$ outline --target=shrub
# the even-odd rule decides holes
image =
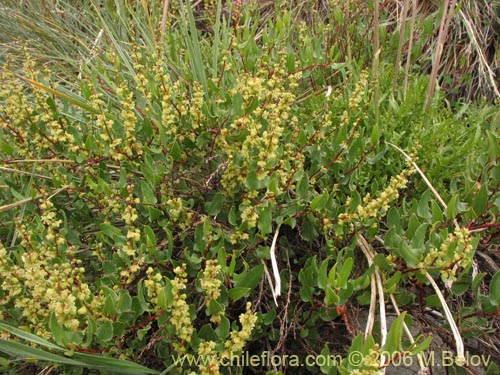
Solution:
[[[370,373],[393,362],[399,352],[421,355],[431,340],[402,340],[403,330],[415,321],[419,308],[443,309],[455,339],[458,362],[464,358],[462,338],[455,327],[473,337],[489,333],[489,325],[498,315],[498,273],[489,280],[489,293],[483,279],[489,275],[475,272],[474,257],[483,233],[495,237],[499,226],[494,222],[500,203],[498,184],[499,134],[485,123],[496,115],[494,107],[463,105],[458,114],[437,95],[430,110],[423,113],[427,78],[415,76],[405,96],[373,98],[374,87],[389,93],[392,82],[391,63],[382,63],[376,76],[361,63],[339,61],[337,48],[316,36],[332,32],[327,19],[321,20],[311,36],[295,10],[277,8],[267,24],[258,23],[259,8],[250,4],[225,12],[221,4],[209,9],[214,15],[201,31],[189,3],[172,10],[169,33],[159,33],[162,14],[157,10],[116,2],[117,8],[87,10],[89,19],[103,32],[87,46],[88,58],[64,61],[64,75],[56,66],[44,67],[39,57],[27,48],[21,66],[12,57],[2,70],[0,103],[3,162],[2,197],[8,204],[1,206],[0,290],[5,336],[0,343],[5,371],[27,371],[29,365],[15,365],[14,354],[58,365],[61,373],[82,373],[81,365],[97,371],[128,373],[167,372],[212,374],[247,371],[236,365],[223,366],[224,361],[247,351],[259,354],[271,346],[272,353],[295,354],[303,364],[307,354],[343,354],[341,362],[306,367],[311,373]],[[365,335],[355,324],[354,311],[370,307]],[[389,302],[399,316],[388,329],[385,316]],[[446,301],[434,280],[449,284]],[[364,354],[361,363],[350,360],[354,351]],[[379,329],[373,327],[377,297]],[[16,342],[16,337],[29,341],[34,347]],[[342,321],[342,336],[333,322]]]

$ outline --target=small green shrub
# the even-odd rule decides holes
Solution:
[[[495,108],[464,106],[457,114],[437,97],[429,112],[422,112],[427,78],[415,77],[406,96],[371,99],[374,85],[389,93],[392,82],[390,63],[381,64],[378,84],[361,62],[341,60],[338,47],[308,33],[297,11],[277,8],[271,22],[260,26],[257,6],[236,8],[228,19],[219,3],[208,34],[199,30],[190,4],[179,4],[168,33],[160,35],[161,13],[116,2],[121,6],[88,14],[103,35],[88,58],[67,62],[76,72],[60,77],[54,68],[46,68],[27,50],[21,68],[11,60],[1,71],[0,99],[3,200],[0,235],[0,300],[3,315],[2,364],[4,371],[26,370],[29,365],[15,363],[16,349],[22,358],[57,364],[60,373],[82,373],[83,364],[93,371],[136,373],[148,371],[131,362],[138,362],[156,372],[216,374],[247,371],[237,366],[222,366],[223,361],[247,351],[258,354],[269,348],[280,354],[295,353],[302,362],[308,354],[343,354],[342,362],[306,367],[310,372],[367,374],[392,362],[386,355],[408,351],[414,356],[426,350],[431,340],[402,341],[404,326],[413,324],[415,304],[444,309],[429,278],[454,283],[447,296],[462,331],[472,336],[490,333],[489,319],[476,313],[481,308],[493,320],[498,314],[498,273],[489,280],[489,293],[479,292],[487,274],[474,272],[474,257],[483,233],[494,237],[498,232],[499,188],[499,139],[496,127],[487,128],[486,121],[497,116]],[[389,329],[361,329],[354,325],[351,312],[374,304],[377,293],[381,310],[388,303],[410,312],[397,318]],[[424,180],[426,175],[443,196],[446,208]],[[318,34],[332,32],[325,19],[316,26]],[[364,360],[354,364],[349,358],[352,352],[362,352]],[[342,321],[343,335],[334,327],[334,320]],[[35,348],[15,342],[19,338],[34,344]],[[374,113],[379,105],[380,120],[376,123]]]

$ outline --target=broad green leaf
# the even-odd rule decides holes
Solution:
[[[215,216],[220,212],[222,205],[223,201],[223,197],[221,193],[217,192],[212,198],[208,206],[207,213],[210,216]]]
[[[180,159],[182,155],[182,151],[180,146],[176,139],[172,145],[171,149],[170,154],[174,160],[178,160]]]
[[[233,276],[234,282],[234,287],[243,287],[253,289],[261,282],[264,271],[264,267],[262,264],[256,266],[252,268],[248,271],[244,271],[243,273],[238,275],[234,274]]]
[[[387,335],[386,343],[383,347],[384,351],[386,351],[391,354],[401,350],[401,342],[403,331],[403,325],[406,313],[404,312],[396,318],[392,324],[390,329]]]
[[[206,324],[200,328],[198,332],[198,336],[206,341],[212,341],[216,342],[217,341],[217,337],[216,333],[211,324]]]
[[[422,342],[418,343],[418,339],[414,344],[413,343],[409,349],[409,350],[413,356],[424,351],[427,350],[430,345],[432,341],[432,336],[428,336]]]
[[[118,237],[123,236],[121,231],[117,228],[108,223],[101,223],[100,226],[101,231],[107,236],[113,239],[115,239]]]
[[[450,220],[454,219],[456,217],[457,213],[458,195],[454,195],[450,200],[447,205],[447,209],[446,211],[447,215],[447,219]]]
[[[400,254],[407,263],[409,267],[416,267],[419,262],[424,249],[419,249],[411,248],[406,242],[402,240],[399,247]]]
[[[392,275],[390,279],[386,281],[385,286],[385,291],[390,294],[395,293],[397,287],[402,275],[400,271],[398,271]]]
[[[56,342],[61,345],[67,345],[65,331],[57,321],[56,317],[54,313],[50,313],[49,327],[53,335]]]
[[[229,336],[230,330],[230,323],[226,316],[223,315],[220,322],[218,326],[215,330],[215,334],[216,333],[218,338],[223,340],[227,338]]]
[[[255,191],[259,189],[259,180],[255,171],[250,171],[247,175],[246,180],[246,184],[247,188],[251,191]]]
[[[340,302],[340,298],[337,293],[337,291],[333,288],[331,284],[329,284],[326,289],[325,292],[325,296],[324,303],[330,306],[336,305]]]
[[[99,327],[97,328],[96,335],[98,340],[103,343],[109,341],[113,338],[113,326],[110,320],[104,320],[104,321],[100,323]]]
[[[486,210],[488,199],[488,190],[486,184],[484,184],[476,196],[474,200],[473,205],[474,211],[478,216],[483,214],[487,211]]]
[[[489,285],[489,290],[490,294],[489,299],[492,304],[496,306],[500,306],[500,271],[498,271],[492,278]]]
[[[326,288],[328,280],[328,269],[329,261],[330,260],[327,259],[323,260],[318,270],[318,286],[319,288],[324,290]]]
[[[272,232],[272,208],[271,204],[261,208],[259,211],[258,226],[260,233],[264,235]]]
[[[297,197],[302,198],[300,197],[304,197],[307,192],[309,188],[309,180],[307,175],[305,173],[302,178],[300,180],[297,185],[296,192]]]
[[[250,294],[251,290],[251,288],[245,287],[234,287],[228,291],[228,296],[232,301],[236,301],[244,297],[246,297]]]
[[[417,229],[413,235],[413,238],[411,238],[411,247],[417,249],[423,249],[426,237],[427,229],[429,225],[428,223],[422,223]]]
[[[321,211],[325,206],[328,201],[329,197],[329,195],[327,191],[324,192],[324,193],[315,197],[311,202],[310,207],[312,211]]]
[[[304,217],[303,216],[302,227],[302,237],[307,241],[311,241],[315,240],[318,236],[318,233],[313,223],[313,219],[312,216],[308,215]]]
[[[338,275],[336,283],[337,288],[345,288],[349,279],[350,274],[352,270],[353,264],[353,259],[354,258],[350,257],[346,259],[346,260],[341,266],[341,267],[338,271]]]
[[[155,204],[157,203],[157,199],[154,191],[149,184],[149,183],[142,179],[141,184],[141,190],[143,201],[144,203],[149,204]]]
[[[167,311],[171,306],[173,301],[172,286],[169,279],[165,279],[166,285],[162,289],[158,295],[158,305],[163,311]]]

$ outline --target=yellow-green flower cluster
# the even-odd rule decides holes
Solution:
[[[145,287],[149,298],[151,302],[154,307],[154,309],[158,311],[160,309],[158,305],[158,296],[162,291],[164,287],[163,282],[162,283],[163,278],[160,272],[156,272],[152,267],[149,267],[146,272],[147,278],[144,282]]]
[[[202,358],[198,367],[200,375],[220,375],[220,369],[218,353],[216,351],[216,343],[213,341],[207,341],[200,343],[197,352],[198,352],[198,356]]]
[[[189,306],[186,301],[187,295],[183,292],[186,287],[187,281],[186,265],[184,264],[175,268],[174,272],[176,276],[172,281],[172,289],[173,299],[171,323],[174,325],[177,337],[181,339],[183,342],[173,344],[179,353],[185,352],[185,345],[190,342],[194,330],[190,315]]]
[[[91,301],[92,297],[89,286],[82,281],[85,270],[81,265],[81,261],[75,258],[76,250],[75,246],[68,246],[62,236],[58,237],[54,234],[60,223],[54,212],[53,206],[50,202],[46,201],[39,205],[42,209],[42,220],[46,226],[47,230],[41,241],[38,236],[33,234],[35,228],[29,228],[17,221],[16,226],[21,239],[20,248],[25,252],[18,258],[19,264],[11,260],[4,247],[0,245],[0,270],[2,295],[1,304],[12,304],[16,308],[20,310],[34,332],[44,337],[51,338],[51,333],[47,331],[46,324],[52,313],[60,325],[71,330],[85,330],[78,317],[87,313],[86,305]],[[66,258],[65,262],[57,262],[62,257]]]
[[[413,166],[409,166],[398,175],[392,177],[387,187],[383,191],[379,193],[377,198],[372,197],[369,192],[363,199],[362,204],[358,205],[355,213],[343,213],[338,216],[338,225],[343,225],[347,223],[355,224],[374,218],[382,216],[387,212],[390,207],[391,202],[395,201],[399,196],[399,190],[406,188],[409,176],[416,171]],[[346,203],[347,208],[350,203],[349,197]]]
[[[362,361],[360,365],[360,368],[355,370],[351,372],[351,374],[358,375],[372,375],[380,373],[380,357],[381,355],[379,351],[380,347],[376,344],[375,347],[369,350],[369,352],[367,355],[363,356]]]
[[[130,158],[135,155],[142,155],[142,145],[138,141],[135,134],[135,130],[137,119],[135,112],[135,105],[133,93],[129,91],[126,85],[122,84],[116,91],[117,95],[122,98],[122,104],[121,119],[123,123],[124,135],[125,141],[121,148],[121,153],[117,153],[113,155],[115,160],[121,160],[125,156]]]
[[[246,223],[250,227],[248,228],[253,228],[257,225],[257,221],[259,217],[258,213],[255,210],[255,206],[249,202],[248,201],[242,203],[243,208],[246,204],[248,204],[243,210],[241,214],[241,216],[242,222]]]
[[[205,94],[202,85],[198,82],[193,83],[193,91],[189,110],[191,118],[192,129],[196,130],[202,125],[204,118],[204,114],[202,110],[205,100]],[[190,137],[193,142],[195,139],[195,133],[192,132]]]
[[[97,142],[97,147],[101,148],[103,143],[113,149],[112,150],[107,151],[113,156],[116,152],[114,148],[120,144],[114,141],[113,132],[113,119],[107,118],[105,110],[105,103],[102,98],[102,93],[94,92],[90,97],[88,101],[91,106],[98,111],[98,113],[93,120],[89,122],[87,126],[89,130],[93,129],[95,123],[95,129],[96,133],[99,137],[100,142]],[[101,150],[102,155],[106,155],[105,150]],[[92,89],[92,85],[90,85],[89,89]]]
[[[221,271],[221,267],[216,260],[206,260],[205,270],[203,272],[203,277],[200,281],[201,288],[205,291],[205,298],[207,307],[212,300],[217,300],[220,296],[220,290],[222,283],[219,277]],[[217,314],[212,315],[210,320],[214,323],[220,323],[221,316],[223,313],[222,311]]]
[[[432,247],[425,258],[420,262],[419,267],[423,269],[432,268],[440,269],[441,275],[443,281],[449,281],[454,279],[457,267],[467,268],[470,264],[473,256],[473,247],[470,240],[470,232],[465,228],[457,227],[453,233],[449,233],[447,237],[439,248]],[[452,254],[448,253],[452,250]]]
[[[247,174],[251,171],[255,171],[259,179],[263,179],[276,169],[280,182],[286,183],[289,171],[274,167],[284,159],[278,153],[278,145],[285,131],[285,126],[294,128],[294,122],[289,118],[295,98],[294,90],[298,87],[298,81],[301,77],[301,73],[288,74],[282,64],[277,64],[270,67],[263,62],[262,68],[255,74],[247,73],[240,76],[234,89],[230,90],[231,95],[242,97],[244,108],[256,106],[250,113],[246,113],[234,119],[230,126],[222,129],[220,135],[216,141],[220,149],[227,155],[228,163],[222,176],[222,184],[228,193],[232,193],[239,185],[244,185]],[[269,78],[269,69],[274,73]]]
[[[25,126],[29,121],[31,110],[24,91],[24,87],[14,76],[11,72],[6,69],[2,69],[0,75],[0,96],[1,100],[0,113],[1,113],[0,120],[1,128],[4,135],[12,134],[17,144],[23,144],[30,141],[30,137]],[[17,149],[21,156],[23,153],[31,151],[29,147],[24,146]]]
[[[144,261],[143,257],[138,253],[137,244],[141,237],[141,233],[139,228],[135,226],[135,222],[138,218],[137,210],[134,206],[140,202],[139,198],[133,196],[134,185],[130,184],[127,186],[128,194],[126,201],[127,205],[124,210],[122,217],[126,224],[127,234],[126,232],[127,243],[123,245],[121,250],[130,258],[130,263],[128,267],[121,270],[120,275],[125,284],[129,284],[134,280]]]
[[[241,331],[232,331],[229,338],[225,344],[225,349],[221,356],[224,358],[230,358],[232,355],[241,353],[247,341],[250,337],[255,326],[257,319],[257,315],[251,312],[251,304],[249,301],[246,306],[246,312],[240,315],[239,319],[241,326]]]
[[[359,110],[360,105],[368,91],[367,85],[368,81],[368,70],[363,70],[360,75],[353,92],[349,98],[348,107],[341,115],[339,128],[341,128],[349,123],[353,116],[352,114]],[[357,135],[355,133],[355,138]]]
[[[172,135],[176,135],[177,131],[176,115],[174,107],[172,103],[172,90],[169,84],[169,77],[165,75],[162,78],[163,86],[164,90],[161,101],[162,114],[161,121],[161,126],[165,129],[167,134]]]

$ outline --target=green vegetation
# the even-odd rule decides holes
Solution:
[[[48,1],[39,2],[5,1],[0,11],[1,53],[0,92],[0,370],[7,374],[49,373],[54,374],[212,374],[273,373],[376,374],[407,356],[423,369],[436,349],[453,350],[453,361],[446,364],[451,373],[465,374],[472,345],[488,359],[480,371],[495,375],[500,365],[500,274],[499,270],[500,146],[497,84],[488,78],[495,53],[479,63],[486,73],[479,81],[468,75],[466,60],[459,60],[465,71],[458,86],[426,58],[428,52],[441,49],[447,19],[452,31],[460,29],[453,17],[475,21],[472,4],[448,2],[439,9],[411,9],[407,0],[398,11],[388,2],[292,2],[262,3],[249,2],[87,1]],[[280,365],[243,366],[231,361],[246,353],[262,357],[264,352],[282,358]],[[470,35],[477,35],[479,23],[469,22]],[[448,46],[440,59],[448,62],[452,57]],[[338,359],[312,363],[309,357]],[[481,39],[470,42],[481,52]],[[485,1],[493,12],[499,6]]]

